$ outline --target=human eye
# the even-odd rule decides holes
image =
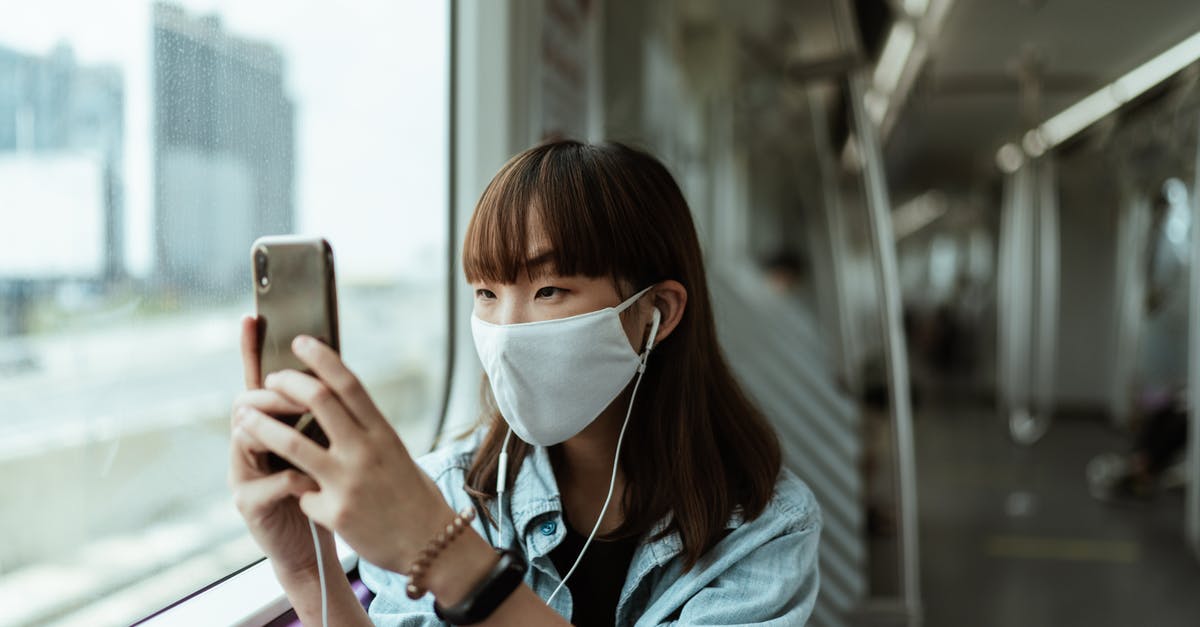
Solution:
[[[475,296],[477,300],[494,300],[496,297],[495,293],[488,289],[484,288],[477,288],[475,291]]]
[[[564,296],[568,293],[568,290],[553,286],[546,286],[539,289],[536,294],[536,298],[541,299],[551,299]]]

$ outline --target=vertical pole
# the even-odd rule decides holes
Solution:
[[[1190,421],[1188,451],[1188,476],[1186,500],[1186,532],[1188,541],[1196,554],[1200,558],[1200,401],[1200,332],[1200,136],[1198,136],[1194,179],[1191,192],[1192,214],[1190,233],[1191,254],[1189,273],[1189,339],[1188,406]]]
[[[1046,179],[1054,174],[1044,165],[1044,159],[1026,163],[1006,178],[1001,237],[998,312],[998,409],[1008,422],[1011,437],[1015,442],[1027,445],[1035,443],[1044,435],[1049,425],[1048,411],[1055,348],[1053,344],[1057,326],[1058,264],[1058,215],[1052,187],[1046,188]]]
[[[847,84],[858,151],[863,163],[863,175],[869,214],[869,228],[883,319],[884,341],[895,443],[895,457],[897,464],[897,493],[899,498],[901,577],[903,595],[910,625],[919,625],[921,621],[921,606],[919,584],[916,473],[906,340],[902,328],[902,307],[890,204],[877,130],[866,110],[864,102],[866,74],[863,70],[856,70],[848,77]]]
[[[454,188],[452,211],[457,211],[453,250],[457,251],[477,200],[491,178],[512,154],[528,146],[530,65],[516,57],[516,0],[491,2],[455,2],[454,65],[454,145],[450,148],[455,160],[452,172]],[[474,423],[478,417],[482,370],[467,328],[460,324],[454,329],[459,335],[454,347],[454,369],[443,432],[453,433]],[[451,284],[459,291],[454,305],[456,320],[469,320],[473,305],[471,288],[456,273]]]
[[[832,143],[824,116],[825,110],[821,100],[810,87],[807,94],[821,184],[826,232],[829,242],[837,323],[838,345],[840,355],[838,370],[841,380],[856,394],[861,390],[858,380],[856,362],[857,351],[854,344],[853,321],[850,315],[851,308],[846,286],[849,256],[840,187]]]
[[[429,450],[437,449],[444,429],[451,399],[451,390],[456,361],[457,279],[457,215],[456,164],[457,76],[457,57],[456,52],[458,28],[458,0],[451,0],[447,3],[448,23],[448,71],[447,94],[448,117],[447,124],[447,227],[446,242],[447,246],[446,311],[447,352],[441,405]]]
[[[1034,408],[1038,418],[1047,428],[1053,418],[1055,369],[1056,363],[1060,273],[1059,254],[1060,241],[1059,232],[1058,182],[1055,163],[1049,154],[1039,160],[1037,219],[1038,310],[1035,331],[1035,349],[1037,353],[1037,377],[1033,383]]]
[[[1015,210],[1013,206],[1017,192],[1016,173],[1007,173],[1004,178],[1000,222],[997,265],[996,378],[996,392],[998,415],[1006,415],[1014,405],[1014,385],[1011,368],[1011,364],[1014,358],[1012,343],[1012,325],[1013,317],[1011,304],[1014,300],[1014,285],[1012,262],[1014,251]]]
[[[1012,274],[1010,311],[1012,312],[1011,337],[1012,360],[1009,365],[1009,372],[1013,387],[1013,403],[1009,408],[1010,431],[1016,440],[1032,443],[1033,439],[1026,440],[1027,434],[1035,432],[1032,428],[1032,339],[1035,305],[1038,294],[1032,284],[1035,274],[1035,224],[1034,205],[1036,197],[1037,164],[1028,160],[1015,174],[1016,191],[1013,204],[1014,222],[1011,264]]]
[[[896,464],[896,492],[899,501],[900,541],[900,576],[903,603],[909,627],[915,627],[923,622],[920,594],[915,456],[906,341],[902,329],[901,299],[891,210],[877,129],[866,110],[864,101],[869,73],[867,68],[857,68],[848,74],[845,84],[851,107],[851,124],[863,166],[863,177],[869,214],[868,221],[876,268],[876,276],[883,326],[883,340],[890,392]],[[833,7],[836,36],[846,48],[861,55],[862,48],[850,0],[834,0]]]

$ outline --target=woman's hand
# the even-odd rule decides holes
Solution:
[[[272,473],[267,469],[266,456],[270,449],[243,426],[246,413],[250,411],[281,415],[302,413],[304,409],[275,392],[260,389],[260,377],[256,318],[247,315],[242,321],[241,345],[246,391],[238,396],[234,404],[232,419],[231,461],[229,481],[237,508],[245,520],[254,540],[269,558],[281,580],[294,580],[317,576],[317,562],[307,518],[300,508],[298,500],[303,494],[318,490],[317,484],[309,477],[295,470]],[[332,534],[321,529],[321,547],[333,547]]]
[[[327,450],[270,416],[270,410],[253,403],[248,405],[239,426],[253,439],[293,463],[316,482],[317,489],[299,489],[299,508],[316,522],[339,533],[365,559],[395,572],[404,572],[419,550],[455,516],[434,483],[415,463],[391,425],[383,417],[358,380],[332,349],[311,337],[300,336],[293,343],[293,352],[315,373],[315,377],[291,370],[270,374],[264,382],[266,394],[295,408],[311,412],[331,442]]]

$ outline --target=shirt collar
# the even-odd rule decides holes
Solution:
[[[560,494],[546,448],[536,445],[519,469],[508,498],[514,528],[520,538],[527,538],[535,522],[549,514],[560,518],[562,509]]]
[[[535,531],[534,526],[548,518],[562,519],[561,496],[546,447],[535,446],[519,469],[508,498],[514,528],[528,547],[536,547],[532,552],[539,556],[554,548],[543,543],[531,543],[527,540]],[[678,532],[671,532],[643,545],[638,551],[653,557],[653,562],[658,565],[664,564],[682,551],[682,542]],[[653,526],[645,538],[655,538],[667,528],[670,518],[665,516]],[[733,512],[726,525],[727,529],[735,529],[743,523],[743,517],[739,508]]]

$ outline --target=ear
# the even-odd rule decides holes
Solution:
[[[666,280],[657,284],[651,292],[653,306],[660,312],[661,318],[654,344],[658,345],[673,332],[681,320],[687,304],[688,296],[686,288],[676,280]],[[647,316],[647,324],[652,319]]]

